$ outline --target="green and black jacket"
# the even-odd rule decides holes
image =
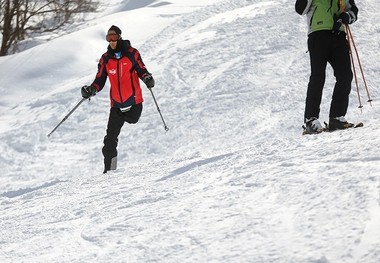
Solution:
[[[308,32],[309,34],[316,31],[325,30],[332,30],[334,23],[336,19],[340,14],[345,12],[349,15],[350,19],[349,23],[351,24],[357,20],[358,10],[354,0],[296,0],[295,8],[297,13],[301,15],[306,15],[308,23]],[[341,26],[340,30],[345,32],[345,27]]]

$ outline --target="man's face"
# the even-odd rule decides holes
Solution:
[[[117,44],[117,40],[118,40],[120,36],[115,32],[115,31],[112,30],[108,31],[106,38],[107,41],[109,42],[110,46],[113,50],[116,49]]]

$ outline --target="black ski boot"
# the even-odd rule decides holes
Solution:
[[[104,174],[111,170],[116,170],[117,168],[117,156],[114,157],[110,159],[104,159],[104,170],[103,172]]]
[[[303,134],[317,134],[322,132],[323,130],[323,128],[321,124],[317,118],[315,117],[311,117],[313,118],[307,119],[305,121],[305,125],[303,126],[304,130]]]
[[[347,121],[344,116],[340,116],[342,117],[338,117],[330,118],[329,121],[328,129],[329,131],[340,130],[354,127],[354,124]]]

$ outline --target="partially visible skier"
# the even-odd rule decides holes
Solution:
[[[325,74],[327,63],[332,66],[336,80],[330,107],[329,118],[329,130],[344,129],[354,126],[345,119],[349,102],[349,97],[353,75],[352,71],[345,25],[352,24],[357,20],[358,10],[354,0],[297,0],[295,4],[296,12],[301,15],[307,15],[308,31],[308,50],[310,55],[311,73],[307,91],[305,111],[304,113],[305,133],[320,133],[323,129],[319,120],[320,108],[322,93],[325,82]]]

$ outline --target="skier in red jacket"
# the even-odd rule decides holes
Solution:
[[[139,51],[131,46],[129,40],[122,40],[121,35],[121,30],[116,26],[112,25],[108,31],[106,39],[109,43],[107,52],[103,54],[99,61],[97,73],[95,79],[91,85],[82,87],[81,92],[83,98],[89,98],[96,95],[96,93],[102,90],[108,77],[110,82],[110,94],[111,106],[104,144],[102,151],[104,158],[104,173],[110,170],[115,170],[117,165],[117,149],[118,139],[121,129],[125,122],[132,124],[137,123],[141,115],[143,98],[139,80],[141,78],[148,88],[153,88],[155,83],[153,78],[146,68],[141,58]]]

